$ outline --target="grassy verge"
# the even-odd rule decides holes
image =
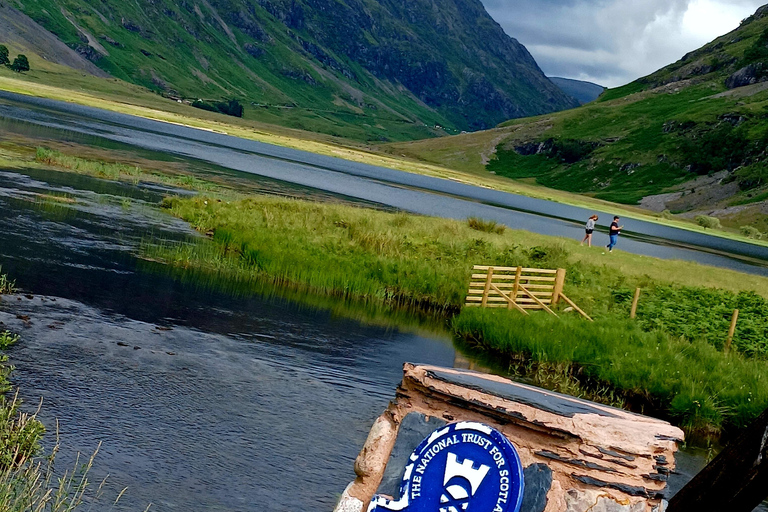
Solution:
[[[508,312],[465,310],[453,321],[456,334],[483,348],[544,364],[575,365],[567,372],[605,389],[603,394],[633,404],[641,398],[691,432],[711,434],[742,425],[768,406],[768,379],[762,377],[768,369],[768,280],[685,262],[667,261],[621,253],[602,255],[600,249],[580,247],[577,242],[512,230],[496,231],[477,219],[464,222],[383,212],[345,206],[262,197],[234,200],[215,196],[167,199],[165,206],[211,238],[194,245],[145,247],[145,256],[185,268],[247,283],[269,282],[322,295],[393,306],[409,305],[450,317],[461,310],[472,264],[567,268],[566,293],[598,320],[593,325],[565,313],[560,320],[538,314],[527,320]],[[732,307],[741,307],[749,319],[739,326],[731,355],[721,352]],[[629,298],[637,285],[644,289],[638,321],[628,320]]]
[[[662,413],[690,433],[701,435],[718,435],[723,429],[744,427],[768,406],[768,366],[764,359],[749,359],[737,354],[726,355],[704,340],[673,336],[660,329],[645,332],[639,324],[622,317],[605,317],[591,324],[572,317],[554,321],[543,315],[521,316],[513,312],[475,309],[467,309],[454,319],[453,326],[458,335],[504,357],[524,355],[534,362],[565,364],[571,372],[577,371],[580,379],[599,384],[609,383],[628,403],[650,406],[650,412]]]
[[[487,173],[479,155],[484,150],[494,151],[499,141],[509,135],[508,127],[421,143],[436,145],[439,156],[435,161],[448,162],[446,166],[424,161],[422,151],[410,152],[408,142],[395,146],[379,147],[249,120],[242,120],[203,111],[162,98],[143,89],[117,80],[65,75],[50,82],[48,75],[30,75],[21,76],[0,70],[0,90],[64,101],[206,130],[348,160],[410,172],[595,210],[610,211],[624,218],[632,218],[698,232],[705,232],[710,235],[763,245],[768,241],[754,240],[735,232],[706,230],[692,222],[682,219],[667,219],[642,209],[525,182],[512,180]],[[463,149],[466,144],[479,144],[478,155],[473,155],[474,164],[470,165],[447,158],[444,153],[455,153],[466,156]],[[536,124],[537,117],[531,123]]]

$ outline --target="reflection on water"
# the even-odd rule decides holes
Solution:
[[[122,194],[122,184],[96,194],[86,185],[100,185],[96,179],[73,177],[78,183],[47,183],[42,174],[32,176],[0,171],[0,245],[3,249],[0,262],[29,296],[4,297],[0,305],[0,321],[23,337],[10,353],[17,368],[14,379],[29,405],[44,397],[42,419],[51,430],[57,417],[60,421],[62,446],[61,468],[70,463],[74,449],[89,453],[103,440],[94,476],[110,474],[109,489],[115,495],[124,485],[130,488],[117,510],[141,510],[151,501],[155,510],[263,510],[330,509],[340,491],[353,477],[353,460],[374,418],[385,408],[400,378],[403,361],[423,361],[450,366],[455,355],[449,338],[420,323],[404,331],[395,327],[398,321],[379,312],[362,310],[359,315],[379,327],[344,318],[350,311],[342,307],[330,311],[306,302],[299,306],[278,296],[235,296],[159,273],[142,271],[149,264],[133,258],[139,244],[148,237],[181,240],[198,235],[153,206],[161,197],[155,190]],[[72,202],[45,201],[41,197],[65,194]]]

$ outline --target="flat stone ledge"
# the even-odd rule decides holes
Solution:
[[[458,421],[473,421],[487,424],[497,429],[513,443],[523,464],[526,485],[521,512],[662,512],[667,505],[662,499],[668,474],[674,470],[674,454],[684,433],[667,422],[470,370],[444,368],[405,363],[404,377],[396,392],[396,398],[376,422],[355,464],[358,477],[347,489],[335,512],[354,510],[338,508],[344,503],[363,503],[363,511],[373,495],[379,493],[397,498],[405,460],[420,441],[439,426]]]

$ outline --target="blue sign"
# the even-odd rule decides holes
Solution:
[[[411,455],[403,477],[400,500],[395,501],[376,495],[371,502],[367,512],[403,511],[412,512],[519,512],[522,500],[524,486],[522,465],[516,450],[506,437],[491,427],[476,422],[458,422],[437,430],[421,443]]]

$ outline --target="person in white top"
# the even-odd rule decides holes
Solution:
[[[591,247],[592,235],[595,228],[596,221],[598,220],[598,215],[592,215],[586,223],[585,228],[586,233],[584,238],[581,243],[582,246],[586,240],[587,244],[588,242],[588,247]]]

